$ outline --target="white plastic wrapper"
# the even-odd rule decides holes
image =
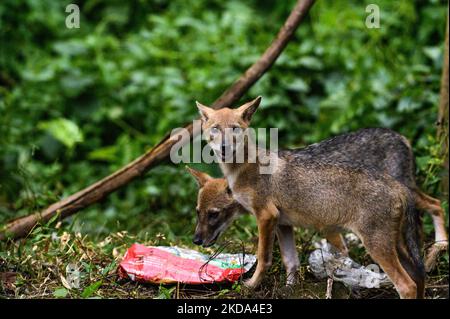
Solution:
[[[374,264],[366,266],[359,265],[350,258],[343,255],[325,240],[322,240],[314,245],[318,248],[312,252],[308,260],[310,269],[315,276],[320,279],[331,278],[335,281],[341,282],[348,286],[353,287],[369,288],[392,287],[393,285],[385,273],[381,272],[379,266]]]

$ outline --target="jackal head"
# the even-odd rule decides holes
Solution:
[[[199,189],[196,211],[197,213],[197,221],[193,243],[204,247],[208,247],[214,244],[220,235],[233,221],[243,210],[242,206],[238,202],[234,200],[226,179],[222,178],[214,178],[205,173],[186,167],[190,174],[196,179]]]
[[[244,145],[246,130],[249,126],[251,118],[261,102],[261,98],[260,96],[255,99],[235,109],[225,108],[215,110],[200,103],[196,102],[202,118],[202,126],[203,132],[209,144],[219,158],[223,161],[228,161],[234,158],[235,155]]]

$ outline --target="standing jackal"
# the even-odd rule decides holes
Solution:
[[[267,269],[271,265],[274,236],[277,227],[308,226],[321,230],[349,229],[359,236],[371,257],[380,265],[393,282],[401,298],[423,297],[424,276],[423,265],[420,257],[418,213],[415,209],[413,196],[407,187],[387,174],[343,164],[339,165],[316,159],[298,157],[292,162],[269,151],[257,148],[250,139],[246,138],[242,144],[230,143],[223,137],[221,144],[213,147],[222,161],[220,165],[235,200],[245,208],[256,216],[259,234],[258,251],[258,265],[252,278],[246,282],[247,286],[253,287],[258,285]],[[202,126],[210,143],[214,143],[218,134],[225,134],[226,129],[233,128],[242,133],[248,126],[251,118],[262,99],[258,98],[236,109],[227,108],[216,111],[198,103],[203,122]],[[256,162],[246,160],[242,163],[229,162],[225,154],[231,153],[232,158],[244,153],[247,160],[250,149],[256,153]],[[267,158],[275,160],[276,165],[271,174],[260,174],[260,163],[267,163]],[[292,236],[288,236],[285,240],[290,241]]]

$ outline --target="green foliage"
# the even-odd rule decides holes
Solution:
[[[75,145],[75,144],[83,142],[83,134],[75,123],[69,120],[62,118],[51,120],[38,123],[38,128],[45,130],[49,133],[56,139],[62,143],[71,150]]]
[[[67,297],[68,293],[68,290],[65,288],[62,287],[57,289],[53,292],[53,296],[57,298],[63,298]]]
[[[231,1],[97,0],[75,1],[81,8],[80,30],[65,28],[65,1],[35,0],[2,0],[0,4],[0,209],[0,222],[36,211],[87,186],[133,160],[160,140],[165,134],[197,117],[194,100],[210,104],[248,67],[262,54],[289,13],[295,1]],[[279,127],[281,147],[303,146],[342,132],[373,126],[390,127],[407,136],[412,142],[418,161],[417,172],[423,189],[439,197],[438,185],[441,177],[439,142],[434,138],[443,50],[446,10],[446,1],[376,1],[381,10],[381,29],[366,29],[365,24],[367,1],[318,1],[283,54],[268,73],[252,88],[243,100],[259,95],[263,96],[262,108],[255,114],[254,127]],[[159,241],[190,243],[195,217],[194,210],[197,190],[194,182],[186,173],[183,166],[161,165],[139,180],[118,191],[99,204],[89,208],[80,217],[67,219],[62,225],[95,237],[125,229],[144,238],[165,238]],[[254,221],[250,218],[239,221],[229,232],[230,237],[248,240],[254,232]],[[217,175],[217,166],[196,165]]]
[[[92,284],[85,288],[81,294],[82,297],[84,298],[88,298],[92,296],[101,286],[103,282],[101,280]]]
[[[174,292],[176,288],[177,287],[174,287],[168,288],[161,285],[159,287],[159,293],[157,297],[154,299],[171,299]]]

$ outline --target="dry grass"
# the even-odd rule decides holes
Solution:
[[[117,266],[126,250],[131,244],[138,241],[148,245],[160,244],[159,239],[143,241],[124,232],[114,233],[100,241],[93,241],[89,237],[67,232],[58,225],[51,227],[47,226],[37,227],[28,238],[20,241],[0,244],[0,298],[304,298],[308,299],[325,298],[326,282],[315,278],[308,272],[306,258],[302,257],[298,283],[292,288],[284,288],[284,272],[281,265],[279,250],[274,251],[274,265],[261,288],[251,292],[241,289],[241,285],[208,285],[190,286],[186,285],[164,286],[137,283],[121,279],[117,276]],[[448,255],[441,257],[437,269],[428,276],[426,294],[427,298],[448,298]],[[394,289],[368,289],[353,291],[336,282],[333,287],[333,298],[398,298]],[[68,264],[75,264],[81,270],[80,289],[71,289],[67,282],[66,268]],[[313,247],[304,239],[299,247],[301,255],[307,256]],[[361,248],[352,251],[358,255],[357,261],[363,263],[371,261]],[[250,243],[246,251],[254,251],[254,243]]]

